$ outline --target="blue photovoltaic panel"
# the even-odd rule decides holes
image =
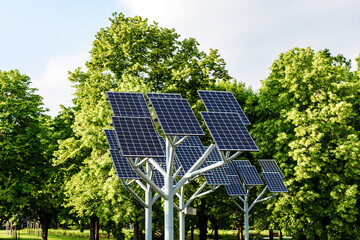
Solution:
[[[141,117],[148,117],[152,118],[144,97],[142,93],[117,92],[107,92],[108,98],[115,117],[116,116]]]
[[[263,183],[255,167],[253,166],[241,166],[237,168],[241,178],[246,185],[263,185]]]
[[[112,120],[121,150],[123,156],[128,157],[166,157],[163,151],[157,134],[150,118],[130,117],[112,117]]]
[[[228,195],[233,196],[246,195],[246,192],[243,187],[242,184],[237,176],[228,176],[228,177],[230,184],[231,185],[225,185],[226,190],[228,194]]]
[[[136,174],[127,160],[127,159],[122,156],[119,150],[114,149],[110,149],[110,154],[117,173],[118,177],[122,179],[140,179],[140,177]]]
[[[243,124],[248,125],[252,125],[251,124],[247,117],[234,96],[231,92],[219,91],[207,91],[199,90],[198,92],[208,112],[235,112],[239,114],[243,123]]]
[[[262,172],[262,175],[264,179],[266,184],[268,187],[270,192],[288,192],[288,190],[285,185],[279,173],[277,172]]]
[[[282,178],[284,177],[280,169],[275,160],[271,159],[260,159],[258,161],[264,173],[265,172],[278,172]]]
[[[174,165],[176,170],[177,170],[181,167],[182,167],[178,158],[175,156],[174,161]],[[185,175],[185,173],[183,169],[179,172],[178,176],[180,176],[180,177]]]
[[[259,151],[254,141],[248,131],[244,125],[241,121],[239,115],[236,113],[230,113],[208,112],[200,112],[217,146],[220,151]]]
[[[110,149],[114,149],[119,150],[120,147],[118,142],[116,134],[115,135],[115,130],[109,129],[104,129],[105,135],[107,139],[108,143],[110,147]]]
[[[248,166],[252,166],[251,162],[248,160],[233,160],[232,163],[236,166],[234,167]]]
[[[153,182],[160,188],[162,188],[164,185],[164,177],[160,172],[156,171],[152,174],[154,174],[153,177]]]
[[[216,147],[210,152],[210,153],[203,164],[202,163],[201,168],[207,167],[208,166],[212,164],[217,162],[221,162],[222,160],[221,156],[219,152]],[[208,147],[203,147],[203,153],[205,152]]]
[[[199,137],[197,136],[189,136],[185,141],[181,143],[181,146],[196,146],[201,147],[203,146],[201,141]]]
[[[202,155],[202,152],[200,148],[198,147],[183,146],[179,145],[181,146],[176,147],[175,151],[176,155],[178,158],[182,167],[186,173]]]
[[[190,104],[188,103],[186,99],[156,98],[151,98],[150,100],[157,118],[163,131],[165,135],[204,135],[200,125],[197,120],[195,115],[192,111]]]
[[[182,98],[180,94],[168,93],[146,93],[146,94],[149,99],[152,98]]]
[[[166,144],[164,138],[156,131],[157,134],[161,144],[162,148],[165,154],[166,150]],[[157,158],[155,159],[157,163],[161,164],[165,164],[166,162],[166,158]]]
[[[234,176],[238,177],[239,175],[236,170],[234,166],[230,163],[228,163],[228,164],[224,166],[227,176]]]
[[[225,171],[223,167],[219,167],[212,170],[211,171],[212,174],[210,175],[205,175],[205,179],[206,179],[208,185],[229,185],[230,183]]]

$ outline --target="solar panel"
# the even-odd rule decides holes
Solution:
[[[234,166],[230,163],[224,166],[225,168],[225,169],[227,176],[234,176],[238,177],[239,176]]]
[[[202,152],[200,148],[199,147],[183,146],[179,145],[181,146],[176,147],[175,151],[176,155],[178,158],[182,167],[186,173],[202,155]]]
[[[115,149],[119,150],[120,147],[118,142],[117,137],[115,133],[115,130],[109,129],[104,129],[105,135],[107,139],[108,143],[110,147],[110,149]]]
[[[268,187],[270,192],[288,192],[288,190],[285,185],[279,173],[277,172],[262,172],[262,175],[264,179],[266,184]]]
[[[174,165],[176,170],[180,168],[181,167],[183,166],[181,165],[179,160],[177,156],[175,156],[174,161]],[[180,176],[180,177],[185,175],[185,173],[183,169],[179,172],[178,176]]]
[[[284,177],[284,176],[281,171],[275,160],[271,159],[260,159],[258,161],[261,167],[264,172],[278,172],[283,179]]]
[[[221,156],[219,152],[216,147],[210,152],[210,153],[203,164],[200,166],[203,168],[208,166],[212,164],[217,162],[221,162],[222,160]],[[207,148],[208,147],[203,147],[203,152],[205,152]]]
[[[127,159],[122,156],[119,150],[114,149],[110,149],[110,155],[113,161],[113,163],[115,167],[115,169],[119,178],[124,179],[140,179],[140,177],[136,174],[127,160]]]
[[[185,141],[181,143],[181,146],[196,146],[201,147],[203,146],[201,141],[199,137],[197,136],[189,136]]]
[[[186,99],[157,98],[151,98],[150,100],[157,118],[163,131],[165,135],[204,135],[200,125],[197,120],[194,113],[193,113],[190,105]]]
[[[134,157],[166,157],[163,151],[157,134],[150,118],[134,117],[112,117],[112,120],[119,143],[121,151],[123,156]]]
[[[242,167],[237,167],[239,174],[243,181],[246,185],[263,185],[263,183],[255,167],[253,166],[240,166]]]
[[[248,160],[233,160],[232,163],[236,166],[234,167],[248,166],[252,166],[251,162]]]
[[[141,117],[150,117],[151,119],[151,115],[146,103],[145,99],[142,93],[119,92],[107,92],[108,98],[115,117],[116,116]]]
[[[208,185],[229,185],[230,183],[225,171],[223,167],[219,167],[212,170],[211,171],[212,174],[210,175],[205,175],[205,179],[206,179]]]
[[[163,151],[166,152],[166,144],[164,139],[158,132],[157,130],[156,132],[157,134],[161,144]],[[166,158],[156,158],[155,161],[160,164],[165,164],[166,162]]]
[[[160,172],[156,171],[155,170],[153,177],[153,182],[160,188],[162,188],[164,185],[164,177]]]
[[[248,131],[241,121],[239,115],[236,113],[229,113],[207,112],[200,112],[217,146],[220,151],[259,151],[254,141],[250,135]]]
[[[237,176],[228,176],[228,177],[230,184],[231,185],[225,185],[226,190],[228,194],[228,195],[233,196],[246,195],[246,192],[243,187],[242,184]]]
[[[198,92],[208,112],[236,112],[240,115],[242,122],[246,125],[251,125],[251,124],[247,117],[234,96],[231,92],[219,91],[209,91],[199,90]]]
[[[146,94],[149,99],[152,98],[182,98],[180,94],[168,93],[146,93]]]

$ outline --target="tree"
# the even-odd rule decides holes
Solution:
[[[156,91],[181,93],[185,97],[196,107],[199,103],[196,91],[200,89],[208,89],[221,79],[226,80],[232,79],[225,69],[225,62],[219,56],[216,50],[212,50],[207,54],[198,49],[198,43],[193,39],[179,40],[180,36],[172,29],[160,28],[156,23],[150,24],[140,17],[128,18],[121,14],[114,13],[109,27],[100,30],[96,36],[91,53],[91,58],[86,64],[87,70],[76,69],[69,78],[75,85],[75,122],[73,126],[75,137],[62,141],[57,155],[59,164],[74,170],[66,185],[66,190],[68,198],[68,206],[72,206],[78,214],[100,217],[105,205],[105,197],[110,188],[120,197],[120,193],[116,187],[115,175],[110,158],[108,156],[108,149],[103,132],[103,128],[110,128],[111,118],[112,113],[106,97],[106,91],[152,92]],[[139,218],[139,212],[134,212],[135,219]],[[71,165],[72,160],[76,162],[77,166]],[[127,214],[127,221],[132,218]],[[109,219],[104,215],[102,219]],[[123,202],[125,208],[127,202]],[[108,184],[109,188],[104,188]]]
[[[289,193],[284,195],[275,203],[269,204],[268,208],[273,209],[273,220],[277,222],[297,239],[349,239],[359,235],[357,216],[359,215],[358,203],[359,193],[358,189],[360,165],[358,161],[359,155],[359,78],[350,71],[350,62],[340,55],[332,56],[328,50],[314,52],[311,48],[302,49],[296,48],[282,54],[273,63],[269,77],[263,81],[259,94],[259,101],[257,109],[258,119],[252,132],[260,149],[259,157],[276,159],[284,173]]]

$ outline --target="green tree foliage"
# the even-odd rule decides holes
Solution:
[[[260,149],[259,157],[274,158],[279,162],[284,174],[289,193],[284,195],[275,203],[267,205],[274,210],[274,217],[273,221],[277,222],[297,239],[353,239],[359,237],[359,223],[357,219],[359,215],[359,173],[360,169],[359,158],[359,94],[360,86],[359,78],[350,69],[350,62],[340,55],[332,56],[328,50],[315,52],[309,48],[303,49],[295,48],[283,54],[273,63],[269,77],[263,81],[259,94],[259,101],[256,110],[258,119],[252,132]]]
[[[112,163],[109,157],[107,143],[102,129],[110,128],[112,111],[106,98],[106,91],[147,92],[176,92],[187,98],[194,107],[198,106],[199,100],[196,90],[201,89],[208,89],[221,79],[226,80],[232,79],[225,69],[225,62],[219,56],[216,50],[212,50],[207,54],[198,49],[198,43],[193,39],[179,40],[180,36],[172,29],[160,28],[156,23],[150,24],[140,17],[128,18],[121,14],[114,14],[110,20],[112,25],[99,31],[94,42],[91,52],[91,59],[86,63],[87,71],[78,69],[71,73],[69,78],[75,85],[75,122],[72,126],[75,136],[62,141],[57,156],[57,164],[70,171],[65,188],[68,197],[67,205],[73,207],[73,211],[80,215],[100,217],[100,221],[106,221],[110,218],[117,222],[122,221],[131,222],[143,216],[143,211],[124,212],[131,206],[123,193],[119,189]],[[127,219],[119,220],[123,214]],[[111,215],[115,212],[120,214]]]

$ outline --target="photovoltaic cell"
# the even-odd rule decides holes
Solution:
[[[252,166],[251,162],[248,160],[233,160],[232,163],[236,166],[234,167],[248,166]]]
[[[115,135],[115,130],[109,129],[104,129],[105,135],[107,139],[108,143],[110,147],[110,149],[114,149],[119,150],[120,147],[118,142],[116,134]]]
[[[146,103],[145,99],[142,93],[119,92],[107,92],[108,98],[115,117],[116,116],[141,117],[150,117],[151,119],[151,115]]]
[[[121,150],[123,156],[128,157],[166,157],[163,151],[157,134],[150,118],[130,117],[112,117],[112,120]]]
[[[250,135],[248,131],[244,125],[241,121],[239,115],[236,113],[230,113],[208,112],[200,112],[217,146],[220,151],[259,151],[254,141]]]
[[[278,172],[282,178],[284,177],[280,169],[275,160],[271,159],[259,159],[258,161],[264,173],[265,172]]]
[[[178,158],[182,167],[186,173],[202,155],[202,152],[200,148],[198,147],[183,146],[179,145],[181,146],[176,147],[175,151],[176,155]]]
[[[205,175],[205,179],[206,179],[208,185],[230,185],[230,183],[228,178],[226,175],[225,171],[223,167],[219,167],[212,170],[211,171],[212,174],[210,175]]]
[[[136,174],[127,160],[127,159],[122,156],[119,150],[114,149],[110,149],[110,154],[113,161],[113,163],[115,167],[115,169],[119,178],[124,179],[140,179],[140,177]]]
[[[201,141],[199,137],[197,136],[189,136],[185,141],[181,143],[181,146],[196,146],[201,147],[203,146]]]
[[[182,98],[180,94],[168,93],[146,93],[146,94],[149,99],[152,98]]]
[[[157,130],[156,132],[157,134],[163,150],[165,154],[166,150],[166,144],[164,139],[158,132]],[[161,164],[165,164],[166,162],[166,158],[157,158],[155,159],[157,163]]]
[[[198,92],[208,112],[235,112],[239,114],[243,123],[243,124],[248,125],[252,125],[251,124],[247,117],[234,96],[231,92],[219,91],[209,91],[199,90]]]
[[[186,99],[168,98],[151,98],[150,100],[157,118],[163,131],[165,135],[204,135],[200,125],[197,120],[194,113],[193,113],[190,105]]]
[[[279,173],[277,172],[262,172],[262,175],[264,179],[266,184],[268,187],[270,192],[288,192],[288,190],[285,185]]]
[[[242,167],[237,167],[239,174],[243,181],[246,185],[263,185],[263,183],[255,167],[253,166],[240,166]]]
[[[240,180],[237,176],[228,176],[229,181],[230,183],[229,185],[225,185],[226,190],[228,194],[228,195],[233,196],[246,195],[246,191],[244,189]]]
[[[164,178],[162,174],[160,172],[156,171],[155,170],[153,177],[153,182],[160,188],[162,188],[164,185]]]
[[[227,176],[234,176],[238,177],[239,175],[236,170],[234,166],[230,163],[228,163],[228,164],[224,166]]]
[[[182,167],[178,158],[176,157],[178,156],[175,156],[174,161],[174,165],[176,170],[177,170],[181,167]],[[183,169],[179,172],[178,176],[180,177],[185,175],[185,173]]]

